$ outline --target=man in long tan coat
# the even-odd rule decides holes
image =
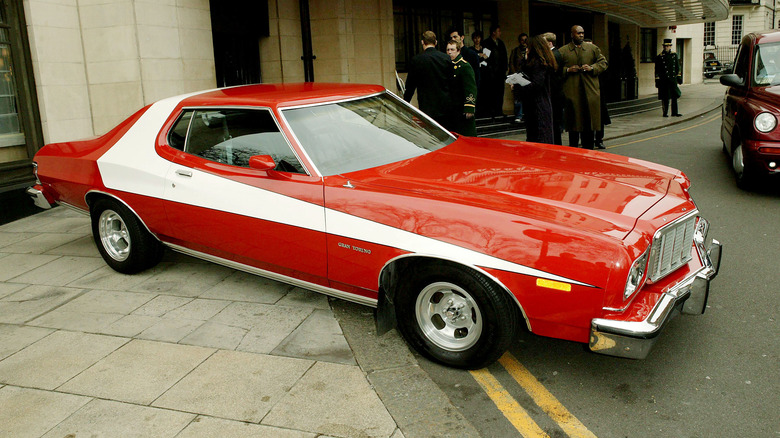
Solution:
[[[584,41],[585,37],[583,27],[576,25],[571,28],[572,42],[558,49],[563,59],[563,92],[565,96],[565,112],[566,126],[569,133],[569,144],[576,147],[582,137],[583,148],[593,149],[594,143],[594,131],[601,129],[600,88],[598,76],[607,69],[608,65],[606,59],[596,45]]]

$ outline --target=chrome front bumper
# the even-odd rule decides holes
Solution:
[[[637,359],[642,359],[646,357],[662,329],[677,313],[692,314],[701,314],[705,311],[708,298],[710,281],[718,274],[723,244],[714,239],[706,248],[703,239],[695,244],[703,266],[697,271],[688,276],[664,294],[644,321],[623,321],[597,318],[592,320],[589,346],[592,351],[602,354]]]
[[[43,209],[50,209],[51,205],[46,198],[42,191],[33,187],[28,187],[26,192],[32,199],[35,205]]]

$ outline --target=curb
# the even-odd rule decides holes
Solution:
[[[625,133],[614,135],[613,136],[605,135],[604,140],[611,140],[631,136],[656,130],[671,126],[677,125],[691,120],[713,111],[723,106],[719,98],[717,102],[712,105],[691,115],[682,117],[672,122],[666,123],[661,126],[656,126]]]
[[[453,405],[449,398],[419,365],[417,359],[398,332],[394,329],[380,336],[376,335],[373,309],[343,300],[330,299],[331,308],[338,322],[359,366],[403,434],[407,438],[430,437],[476,438],[481,436],[472,423],[462,415],[457,407]]]

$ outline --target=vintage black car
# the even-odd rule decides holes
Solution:
[[[704,53],[703,73],[706,78],[711,78],[718,74],[724,74],[731,73],[732,70],[730,62],[721,63],[714,52],[709,51]]]

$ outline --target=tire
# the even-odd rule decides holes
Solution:
[[[713,78],[714,76],[714,74],[708,73],[709,74],[705,74],[704,76],[709,79],[709,78]]]
[[[744,161],[744,152],[742,143],[739,141],[733,151],[731,163],[732,163],[732,167],[735,177],[737,186],[744,190],[751,190],[755,185],[756,179],[757,177],[755,169]]]
[[[133,274],[155,266],[160,260],[163,254],[163,248],[160,242],[147,231],[133,213],[124,205],[116,201],[108,199],[99,199],[90,210],[93,238],[103,259],[112,269],[125,274]]]
[[[480,369],[496,361],[508,348],[517,333],[519,319],[517,306],[505,291],[479,273],[469,268],[443,262],[433,262],[414,267],[404,274],[395,302],[399,330],[412,347],[429,359],[454,367],[466,369]]]

